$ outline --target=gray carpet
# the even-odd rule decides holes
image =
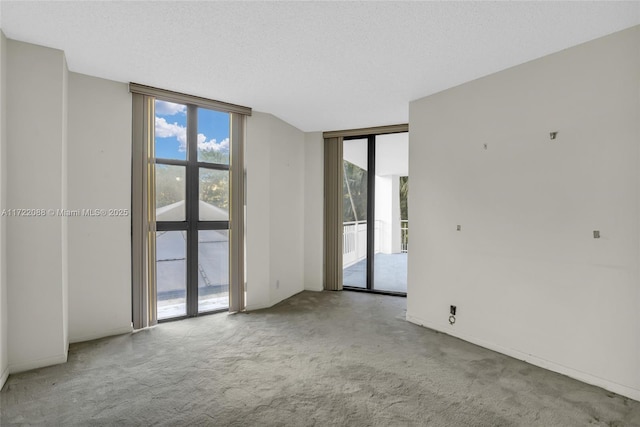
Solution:
[[[0,395],[1,426],[41,424],[55,426],[118,425],[285,426],[427,426],[625,426],[640,425],[640,403],[404,321],[405,298],[350,292],[304,292],[270,309],[239,315],[220,314],[159,325],[151,330],[70,346],[69,363],[11,376]]]

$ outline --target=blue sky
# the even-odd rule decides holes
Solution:
[[[156,111],[155,124],[155,153],[157,158],[179,159],[186,160],[186,106],[164,101],[156,100],[155,107]],[[229,114],[225,113],[198,108],[198,150],[211,150],[229,152]]]

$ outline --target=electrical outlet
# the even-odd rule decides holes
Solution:
[[[455,305],[451,305],[450,308],[450,314],[454,316],[456,315],[457,307]]]

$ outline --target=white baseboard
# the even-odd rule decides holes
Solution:
[[[2,389],[8,378],[9,374],[9,369],[7,365],[0,376],[0,390]]]
[[[453,336],[487,349],[495,351],[542,368],[562,374],[585,383],[597,386],[607,390],[627,397],[640,402],[640,390],[610,381],[557,363],[509,348],[505,347],[470,336],[447,329],[443,329],[443,325],[426,321],[415,316],[407,314],[406,320],[412,323],[449,335]]]
[[[130,326],[126,326],[110,330],[98,332],[94,333],[75,336],[70,336],[70,343],[75,343],[87,341],[118,335],[130,333],[134,330],[131,324]]]
[[[8,370],[10,374],[18,373],[21,372],[45,367],[59,364],[66,363],[67,359],[67,355],[63,353],[63,354],[45,358],[32,360],[9,365]]]

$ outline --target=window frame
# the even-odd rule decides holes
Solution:
[[[196,262],[187,262],[187,292],[197,296],[187,301],[187,317],[206,313],[198,313],[198,283],[197,278],[198,230],[229,230],[229,312],[244,311],[244,209],[245,200],[244,193],[244,149],[245,117],[251,115],[250,108],[137,84],[131,82],[129,86],[132,96],[133,121],[132,132],[132,318],[134,329],[149,327],[157,323],[155,231],[185,231],[189,233],[187,247],[187,259],[195,256]],[[155,158],[155,99],[187,105],[187,160]],[[197,138],[197,108],[219,111],[230,114],[230,156],[228,165],[198,161]],[[182,166],[186,167],[185,221],[155,221],[155,164]],[[229,171],[229,221],[199,221],[199,174],[200,168]],[[190,212],[195,220],[188,218]]]

